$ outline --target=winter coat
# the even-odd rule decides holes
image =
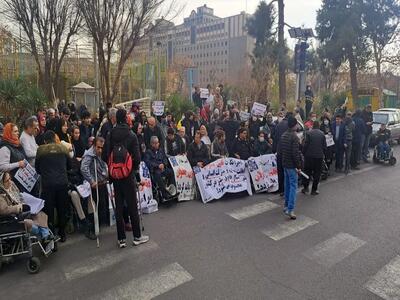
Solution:
[[[361,137],[367,133],[367,130],[366,125],[364,121],[361,117],[354,117],[353,119],[355,126],[353,134],[353,143],[361,143]]]
[[[236,139],[234,144],[233,146],[233,150],[232,150],[234,155],[238,155],[239,156],[241,160],[246,160],[250,157],[252,156],[252,148],[249,142],[245,140],[242,140],[238,138],[239,139]]]
[[[155,129],[152,129],[149,127],[148,126],[144,128],[144,132],[143,132],[145,144],[147,149],[148,149],[151,147],[150,142],[152,136],[154,136],[158,137],[160,145],[160,147],[164,148],[164,145],[165,141],[163,132],[159,125],[157,125],[153,128]]]
[[[158,168],[160,164],[164,164],[165,168],[168,164],[168,160],[164,151],[161,147],[159,150],[149,149],[146,151],[145,155],[144,160],[146,164],[149,169],[150,173],[158,172],[162,171]]]
[[[211,158],[214,160],[221,158],[226,157],[229,155],[226,143],[220,144],[217,139],[212,143],[211,148]]]
[[[105,183],[108,178],[108,170],[107,165],[100,157],[95,154],[94,146],[93,146],[85,152],[82,159],[81,163],[81,167],[80,167],[83,178],[91,184],[95,183],[95,182],[101,183]],[[97,181],[96,181],[95,166],[96,161],[97,173]]]
[[[261,142],[257,139],[254,144],[254,154],[255,156],[259,156],[272,153],[272,145],[267,141],[265,141]]]
[[[312,129],[305,133],[305,138],[304,142],[303,151],[305,157],[316,158],[323,158],[327,148],[325,135],[324,134],[321,130],[317,129]]]
[[[273,138],[273,153],[276,153],[277,151],[278,145],[280,141],[281,137],[288,129],[288,125],[287,118],[285,118],[275,126],[275,130]]]
[[[344,137],[345,142],[348,142],[353,141],[353,137],[355,126],[355,124],[352,119],[348,117],[348,118],[345,119],[345,139]]]
[[[202,142],[198,145],[194,142],[192,142],[189,146],[188,148],[187,155],[189,161],[192,166],[196,166],[199,162],[203,162],[204,165],[210,162],[209,150],[206,145]]]
[[[181,137],[175,133],[174,140],[166,139],[166,154],[170,156],[175,156],[180,155],[185,153],[185,146],[183,142]]]
[[[300,150],[299,139],[296,133],[293,130],[289,129],[281,136],[278,146],[278,153],[282,158],[282,164],[283,168],[292,169],[296,168],[301,169],[303,162],[302,156]]]
[[[240,124],[238,121],[231,119],[229,119],[221,123],[221,125],[222,127],[225,132],[226,138],[226,143],[229,153],[233,153],[233,146],[235,141],[236,135],[236,133],[240,126]]]

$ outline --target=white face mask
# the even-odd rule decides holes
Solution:
[[[266,141],[265,140],[265,138],[263,137],[259,137],[259,141],[262,142]]]
[[[252,120],[255,122],[257,119],[257,117],[252,117]]]
[[[329,121],[328,120],[324,120],[324,124],[327,125],[329,125]]]

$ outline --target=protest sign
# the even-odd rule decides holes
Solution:
[[[31,192],[37,181],[39,177],[39,176],[34,168],[25,160],[26,165],[25,168],[19,168],[14,177],[28,192]]]
[[[225,193],[236,193],[246,191],[252,196],[250,181],[250,177],[246,165],[246,161],[233,158],[221,158],[207,165],[203,168],[195,167],[194,170],[196,179],[202,199],[203,203],[206,203],[212,200],[221,198]]]
[[[44,200],[33,196],[27,193],[23,192],[21,194],[23,201],[25,204],[29,205],[31,214],[35,215],[37,214],[43,209],[44,205]]]
[[[174,172],[177,192],[179,192],[178,201],[186,201],[194,199],[195,193],[194,178],[194,174],[190,164],[186,156],[187,155],[177,155],[179,156],[169,157],[169,161],[172,167]]]
[[[150,174],[150,172],[146,164],[142,161],[140,164],[139,171],[141,181],[139,185],[139,195],[140,207],[143,213],[150,213],[154,212],[158,210],[158,206],[156,201],[153,198],[152,188],[152,184]]]
[[[266,105],[256,102],[254,102],[253,105],[252,109],[251,114],[257,116],[263,116],[265,114],[267,107]]]
[[[115,207],[115,194],[113,184],[108,183],[107,186],[109,210],[109,216],[110,226],[112,226],[116,224]]]
[[[241,121],[246,121],[250,119],[251,114],[243,111],[240,111],[240,117]]]
[[[165,102],[163,101],[153,101],[152,106],[153,112],[155,116],[162,116],[164,114],[165,106]]]
[[[268,191],[269,192],[273,192],[277,191],[279,187],[278,182],[278,177],[276,155],[274,154],[270,154],[257,157],[253,157],[249,158],[247,162],[249,171],[253,184],[256,193]]]
[[[326,134],[328,135],[325,135],[327,147],[329,147],[335,145],[335,143],[332,135],[330,134]]]
[[[206,88],[200,88],[200,98],[203,99],[207,99],[209,96],[209,90]]]

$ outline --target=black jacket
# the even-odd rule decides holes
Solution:
[[[35,163],[35,168],[37,173],[41,175],[41,179],[42,187],[46,188],[55,187],[63,187],[68,185],[68,176],[67,171],[71,169],[71,162],[69,157],[69,153],[66,147],[60,144],[51,143],[49,144],[42,145],[38,147]]]
[[[286,118],[285,118],[275,126],[274,134],[273,139],[273,153],[276,153],[277,151],[278,145],[280,141],[281,137],[288,129],[288,123]]]
[[[188,148],[187,155],[189,161],[192,166],[196,166],[198,162],[203,162],[203,164],[205,164],[209,163],[210,159],[209,154],[209,150],[207,146],[202,142],[201,141],[200,147],[194,142],[192,142],[189,146]]]
[[[159,125],[156,125],[154,129],[149,128],[151,127],[146,126],[143,133],[144,137],[145,144],[147,149],[148,149],[151,147],[150,142],[151,137],[153,136],[157,136],[159,140],[160,144],[161,147],[164,148],[164,142],[165,144],[164,136],[161,129]]]
[[[281,137],[278,147],[278,153],[282,158],[282,162],[283,168],[293,169],[296,168],[300,169],[302,166],[302,161],[303,163],[302,157],[299,146],[299,139],[296,133],[289,128]]]
[[[327,148],[325,135],[324,134],[321,130],[317,129],[312,129],[305,133],[305,139],[303,148],[303,152],[305,157],[316,158],[323,158]]]
[[[240,140],[238,137],[235,142],[233,146],[233,154],[238,155],[239,155],[240,159],[245,160],[252,156],[252,148],[249,142],[248,141]]]
[[[239,129],[240,125],[241,124],[237,121],[232,119],[229,119],[221,123],[221,125],[222,127],[225,132],[226,138],[226,142],[229,153],[232,154],[233,152],[233,146],[236,136],[237,130]]]
[[[182,140],[182,139],[179,135],[175,134],[174,139],[175,140],[166,139],[166,154],[170,156],[176,156],[185,153],[185,145]]]
[[[254,152],[253,150],[254,156],[259,156],[269,154],[273,153],[272,152],[272,145],[267,141],[265,141],[261,142],[257,139],[254,144]]]
[[[367,125],[366,123],[372,123],[373,121],[373,114],[372,112],[368,112],[364,109],[362,113],[362,117],[364,121],[366,125],[366,134],[368,135],[372,134],[372,125]]]
[[[152,149],[148,149],[145,154],[144,160],[151,173],[157,172],[161,172],[162,171],[158,168],[160,164],[164,164],[166,168],[168,164],[168,160],[162,148],[160,148],[160,149],[156,151]]]
[[[127,124],[117,124],[111,131],[109,136],[109,140],[110,146],[105,148],[108,150],[107,156],[108,158],[115,145],[124,145],[130,154],[132,158],[133,162],[133,171],[139,171],[140,160],[141,160],[138,140],[136,135],[132,132]]]

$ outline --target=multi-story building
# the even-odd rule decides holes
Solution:
[[[209,83],[214,84],[228,82],[237,81],[245,68],[250,64],[249,55],[252,51],[254,46],[254,39],[247,34],[246,27],[246,21],[249,15],[244,12],[237,15],[224,18],[221,18],[215,15],[213,9],[205,5],[192,11],[189,17],[185,18],[183,24],[175,26],[174,23],[163,20],[157,20],[158,26],[150,31],[135,50],[135,55],[144,55],[152,57],[161,57],[166,59],[168,65],[175,63],[179,63],[180,58],[191,59],[191,67],[197,69],[194,83],[204,87]]]

